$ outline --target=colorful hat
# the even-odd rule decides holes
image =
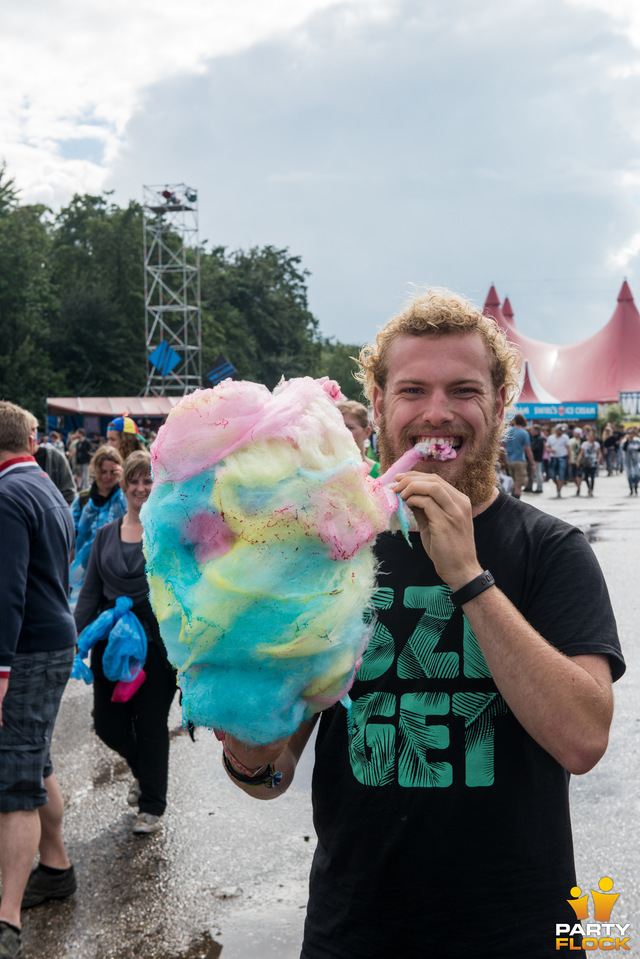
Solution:
[[[127,416],[121,416],[116,418],[108,424],[108,429],[120,432],[135,434],[138,434],[138,428],[133,419]]]

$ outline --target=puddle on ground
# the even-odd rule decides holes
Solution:
[[[121,759],[117,759],[113,762],[103,762],[94,773],[92,779],[93,787],[98,788],[102,786],[109,785],[114,782],[121,781],[130,775],[127,763]]]
[[[210,937],[210,933],[206,932],[202,935],[191,941],[185,951],[179,951],[151,945],[146,948],[139,942],[118,953],[109,953],[109,959],[218,959],[222,952],[222,946]]]

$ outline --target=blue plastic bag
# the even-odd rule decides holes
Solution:
[[[94,680],[91,670],[83,661],[97,642],[107,639],[107,646],[103,655],[103,668],[105,676],[112,681],[131,682],[136,678],[145,662],[147,651],[147,640],[145,630],[135,614],[130,611],[134,602],[128,597],[117,597],[114,607],[104,611],[95,620],[82,630],[78,639],[78,652],[74,661],[71,677],[89,684]]]
[[[120,681],[129,682],[133,681],[140,671],[146,659],[147,649],[147,641],[145,631],[137,617],[132,612],[126,612],[116,623],[110,633],[107,647],[104,653],[102,663],[105,676],[109,679],[116,682]]]

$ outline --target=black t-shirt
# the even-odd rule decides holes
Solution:
[[[523,730],[496,689],[465,615],[450,603],[449,594],[414,533],[411,549],[399,533],[380,535],[376,549],[381,566],[375,603],[378,623],[351,692],[350,712],[339,704],[323,714],[318,734],[313,782],[314,819],[319,841],[312,869],[304,951],[304,959],[385,959],[530,957],[534,959],[563,955],[555,950],[555,923],[576,921],[566,901],[575,880],[568,797],[569,774]],[[625,670],[604,577],[581,531],[503,494],[474,521],[479,564],[491,570],[498,586],[542,635],[569,656],[587,653],[608,654],[615,679]],[[581,617],[570,616],[578,589],[581,599]]]
[[[532,434],[531,437],[530,442],[533,458],[535,462],[540,462],[543,460],[544,446],[544,442],[543,437],[539,434]]]
[[[85,438],[78,442],[76,449],[76,462],[81,465],[87,464],[90,462],[92,454],[92,447],[90,441]]]

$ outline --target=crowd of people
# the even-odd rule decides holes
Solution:
[[[524,493],[540,494],[544,492],[544,482],[549,483],[557,498],[561,498],[565,489],[575,488],[574,496],[581,496],[583,485],[588,497],[593,497],[596,477],[606,470],[607,477],[625,473],[628,483],[630,496],[638,495],[638,486],[640,482],[640,429],[636,426],[623,427],[616,424],[607,423],[599,439],[593,424],[572,427],[558,422],[553,428],[533,423],[529,425],[519,412],[513,417],[500,449],[497,466],[498,480],[502,488],[518,499]]]
[[[458,455],[444,463],[426,459],[392,486],[412,511],[417,525],[408,544],[400,533],[382,533],[375,546],[379,570],[378,622],[349,696],[349,708],[337,703],[286,740],[255,748],[224,734],[224,768],[234,784],[255,798],[272,799],[286,791],[313,728],[319,718],[312,796],[319,841],[312,868],[302,959],[423,955],[426,929],[436,956],[507,959],[524,924],[533,932],[519,953],[532,959],[558,954],[546,931],[558,922],[576,880],[567,805],[569,774],[587,772],[604,754],[612,712],[611,684],[625,671],[605,582],[594,556],[579,530],[516,500],[525,492],[541,493],[547,481],[559,497],[568,483],[592,496],[598,470],[625,470],[632,495],[638,495],[640,439],[637,427],[622,432],[609,424],[599,440],[592,426],[546,429],[515,415],[505,434],[505,412],[517,392],[516,359],[498,327],[455,294],[431,291],[419,295],[360,353],[361,381],[371,408],[349,401],[338,406],[369,474],[375,477],[415,443],[436,440],[454,447]],[[90,653],[95,733],[129,765],[133,833],[157,833],[166,808],[169,754],[168,714],[177,686],[147,593],[140,513],[153,485],[146,439],[128,415],[111,420],[105,437],[39,435],[35,416],[10,403],[0,402],[0,535],[15,548],[0,559],[0,602],[5,620],[0,640],[0,959],[21,959],[20,910],[76,892],[76,876],[62,839],[63,801],[50,758],[51,737],[65,683],[86,648]],[[135,675],[121,674],[113,665],[116,632],[130,614],[144,644]],[[578,621],[569,615],[578,584],[586,605]],[[435,651],[446,629],[446,649]]]
[[[166,805],[169,752],[168,713],[177,688],[175,671],[169,663],[149,600],[139,513],[152,488],[150,453],[132,418],[124,416],[111,421],[105,439],[90,441],[82,428],[69,435],[66,445],[59,433],[39,434],[37,417],[13,404],[0,401],[0,537],[12,548],[3,550],[0,565],[0,606],[3,615],[0,630],[0,873],[2,880],[0,907],[0,959],[20,959],[23,955],[20,933],[20,912],[50,899],[66,899],[77,890],[76,876],[62,839],[63,800],[50,757],[51,738],[61,698],[86,630],[106,617],[108,624],[101,639],[92,641],[90,674],[93,687],[93,717],[95,732],[104,743],[127,760],[132,776],[127,803],[137,808],[131,831],[143,835],[158,831]],[[121,617],[112,613],[122,601],[138,628],[142,652],[136,681],[125,682],[119,673],[122,646],[116,648],[116,628]]]
[[[124,460],[130,452],[148,449],[158,433],[148,419],[139,424],[127,415],[118,416],[108,424],[105,436],[95,431],[90,437],[82,426],[68,431],[65,438],[57,431],[43,432],[40,436],[40,444],[45,448],[53,447],[66,456],[72,474],[75,488],[78,492],[89,488],[89,465],[92,457],[101,445],[109,445],[118,450]]]

